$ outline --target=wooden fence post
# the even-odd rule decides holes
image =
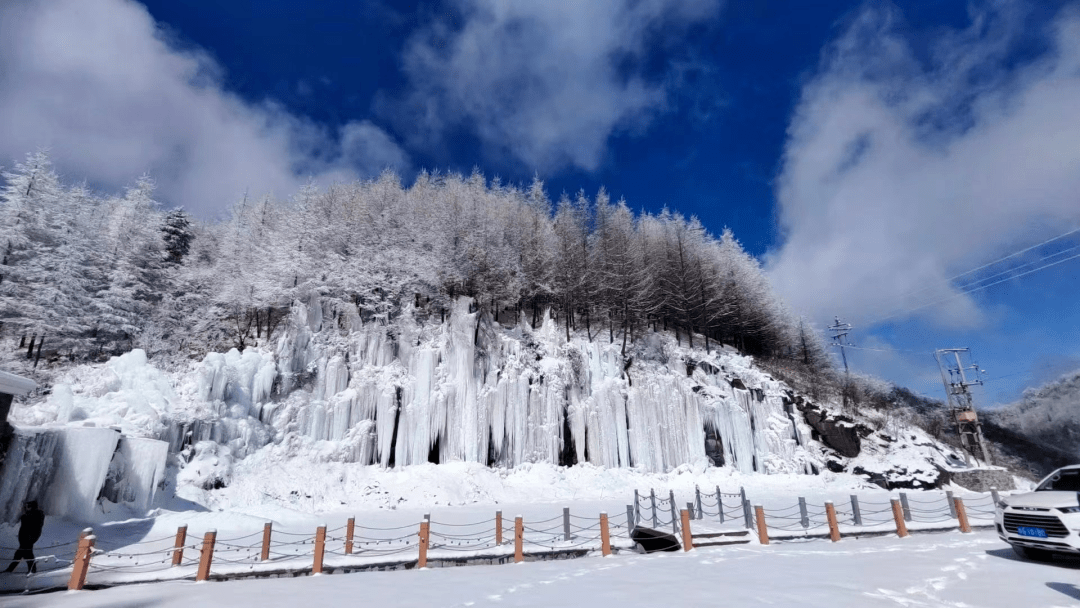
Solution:
[[[759,540],[762,545],[768,545],[769,543],[768,534],[764,510],[762,505],[757,505],[754,507],[756,516],[758,530]]]
[[[640,520],[639,509],[639,493],[636,488],[634,491],[634,512],[635,516],[634,521]]]
[[[628,521],[627,530],[627,535],[629,538],[632,532],[635,527],[635,515],[633,507],[627,504],[627,517]]]
[[[722,495],[719,486],[715,486],[716,493],[718,506],[719,520],[722,525],[725,519],[724,509],[722,499]]]
[[[503,544],[503,532],[502,511],[496,511],[495,522],[495,526],[496,544],[500,546]]]
[[[208,580],[212,563],[213,553],[216,540],[216,530],[210,530],[205,533],[196,581],[203,581]]]
[[[80,535],[79,539],[72,571],[68,586],[68,590],[81,590],[84,586],[96,538],[92,533],[84,536]]]
[[[419,540],[419,547],[418,568],[425,568],[427,560],[427,552],[429,544],[430,532],[430,522],[427,520],[423,520],[420,525]]]
[[[260,561],[268,561],[270,548],[272,537],[272,522],[266,522],[264,525],[260,557]]]
[[[696,512],[695,519],[702,519],[703,515],[702,510],[702,501],[701,492],[699,487],[695,486],[696,506]]]
[[[345,554],[348,555],[352,554],[354,545],[355,517],[350,517],[347,522],[345,549]]]
[[[564,537],[564,541],[568,542],[571,540],[570,517],[570,511],[569,507],[563,507],[563,519]]]
[[[830,531],[830,537],[833,542],[837,542],[841,539],[838,525],[836,513],[834,505],[831,501],[826,501],[825,506],[826,514]]]
[[[894,498],[891,501],[892,510],[898,536],[902,538],[908,536],[908,532],[906,526],[900,501]]]
[[[524,532],[523,527],[523,519],[521,515],[515,516],[515,554],[514,559],[517,564],[523,561],[523,536]]]
[[[316,532],[315,539],[313,566],[312,574],[321,574],[323,569],[323,565],[325,549],[326,534],[327,526],[323,525],[318,527]]]
[[[954,496],[953,491],[949,490],[946,493],[946,497],[951,519],[952,518],[957,518],[957,515],[955,507]]]
[[[175,539],[174,546],[174,550],[172,558],[172,566],[179,566],[182,561],[187,532],[187,525],[183,525],[178,528]]]
[[[608,517],[606,512],[602,512],[600,515],[600,526],[602,545],[602,555],[607,556],[611,554],[610,539],[608,523]]]
[[[907,494],[902,492],[899,495],[903,514],[905,522],[911,522],[912,518],[910,506],[908,500]]]
[[[997,488],[991,486],[990,491],[995,509],[1000,501],[1000,496]]]
[[[690,517],[689,510],[681,510],[681,516],[683,529],[682,532],[682,538],[684,549],[684,551],[689,551],[693,548],[692,543],[692,536],[690,526]]]
[[[809,527],[809,518],[806,501],[804,497],[799,497],[798,499],[800,514],[800,522],[803,528],[806,529]]]
[[[970,533],[971,530],[962,498],[958,497],[954,498],[957,515],[959,522],[960,531],[964,533]]]

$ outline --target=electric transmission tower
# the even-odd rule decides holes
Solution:
[[[832,346],[839,347],[845,368],[845,374],[848,374],[848,365],[844,348],[846,345],[844,339],[853,327],[847,323],[841,323],[836,316],[834,325],[828,328],[833,334],[832,338],[833,342]]]
[[[847,345],[845,339],[852,327],[849,323],[841,323],[838,317],[835,317],[835,323],[827,329],[834,334],[832,337],[833,342],[832,346],[840,348],[840,350],[845,369],[844,385],[842,391],[842,404],[845,411],[848,406],[848,400],[850,388],[850,383],[849,370],[844,347]]]
[[[973,403],[970,386],[983,385],[979,375],[981,370],[973,363],[967,366],[962,363],[961,354],[966,352],[970,362],[970,348],[958,348],[956,349],[939,349],[935,351],[935,357],[938,363],[952,416],[963,447],[969,454],[977,459],[981,457],[986,464],[991,464],[989,453],[982,435],[981,428]]]

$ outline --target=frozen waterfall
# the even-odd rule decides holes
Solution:
[[[397,466],[433,462],[465,461],[505,467],[529,462],[588,463],[608,467],[635,467],[662,472],[684,464],[705,461],[706,432],[719,439],[725,464],[744,472],[806,472],[818,459],[802,446],[808,431],[785,410],[783,387],[754,368],[750,359],[727,350],[691,353],[709,364],[688,367],[672,337],[653,332],[637,341],[651,356],[639,356],[626,372],[620,344],[574,335],[569,343],[549,315],[535,330],[524,320],[512,327],[501,326],[463,297],[455,300],[445,323],[420,323],[410,304],[391,322],[361,322],[357,314],[336,316],[314,297],[296,306],[273,355],[252,350],[207,355],[199,370],[199,393],[219,415],[217,419],[175,422],[165,436],[174,450],[200,440],[215,440],[241,457],[292,432],[316,441],[339,442],[346,460]]]

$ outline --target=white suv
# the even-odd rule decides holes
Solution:
[[[1009,543],[1017,554],[1034,559],[1051,559],[1055,553],[1080,555],[1080,465],[1072,465],[1057,470],[1042,480],[1033,492],[1011,496],[1001,499],[996,508],[995,517],[996,528],[1000,538]]]

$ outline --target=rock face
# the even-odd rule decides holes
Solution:
[[[951,472],[951,481],[969,490],[977,492],[986,492],[993,488],[1004,491],[1015,489],[1013,477],[1007,470],[998,468],[982,468]]]
[[[853,458],[859,455],[861,450],[861,442],[859,428],[852,420],[843,416],[833,417],[827,412],[808,402],[800,396],[794,396],[794,402],[806,421],[816,433],[820,441],[834,450],[840,455],[849,458]]]
[[[865,476],[869,482],[887,490],[909,489],[920,490],[927,490],[938,489],[947,484],[950,478],[949,472],[929,465],[929,463],[909,469],[905,467],[895,467],[882,471],[869,471],[857,466],[851,471],[855,474]]]

